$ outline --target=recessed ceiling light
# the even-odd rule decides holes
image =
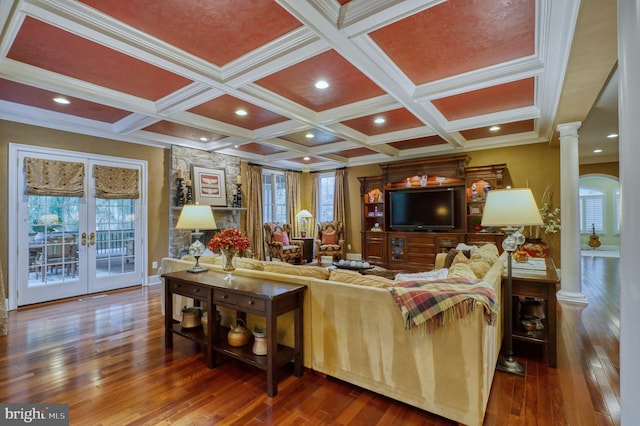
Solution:
[[[306,134],[305,137],[309,139],[314,138],[314,134],[310,132]]]
[[[237,149],[239,148],[239,145],[234,145],[234,148]]]
[[[376,124],[380,124],[385,123],[386,119],[382,117],[378,117],[374,119],[374,123]]]
[[[65,105],[70,104],[70,101],[67,99],[63,97],[57,97],[53,98],[53,101],[59,104],[63,104]]]
[[[199,137],[200,141],[206,142],[210,140],[206,137],[200,137],[200,139]]]
[[[595,153],[600,153],[604,150],[600,149],[596,149],[592,151]]]
[[[235,114],[241,116],[246,116],[248,114],[246,110],[242,109],[239,109],[235,111]]]
[[[315,82],[315,87],[319,89],[325,89],[329,87],[329,83],[323,80],[322,80]]]
[[[488,129],[492,132],[495,132],[501,129],[501,127],[496,125],[494,126],[492,126]]]
[[[310,157],[306,156],[304,157],[303,158],[304,161],[309,161],[310,159]]]
[[[607,138],[614,138],[618,137],[618,134],[616,133],[612,133],[608,135],[607,134]]]

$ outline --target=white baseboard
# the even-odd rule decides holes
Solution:
[[[148,275],[147,285],[154,285],[161,284],[161,279],[159,275],[150,275],[149,277]]]

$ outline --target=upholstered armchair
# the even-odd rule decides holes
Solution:
[[[265,242],[267,246],[267,254],[271,259],[278,258],[283,262],[298,263],[302,260],[303,246],[304,241],[293,241],[290,239],[291,233],[291,224],[283,224],[276,222],[268,222],[264,224],[265,238]]]
[[[318,232],[315,242],[316,255],[319,263],[322,256],[332,256],[334,260],[339,260],[345,257],[344,228],[342,222],[334,221],[328,222],[321,222],[317,224]]]

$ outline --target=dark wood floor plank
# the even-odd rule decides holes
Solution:
[[[101,297],[89,297],[9,312],[9,336],[0,337],[0,401],[4,403],[43,402],[70,403],[71,424],[137,425],[202,424],[238,425],[254,424],[303,425],[396,425],[451,425],[451,421],[332,378],[308,372],[301,378],[293,377],[290,366],[283,367],[277,397],[266,397],[266,379],[263,372],[232,360],[225,360],[218,369],[207,369],[204,355],[198,345],[176,335],[173,349],[164,349],[163,319],[160,312],[160,287],[150,287],[110,293]],[[583,290],[589,301],[588,306],[558,305],[558,369],[548,368],[540,346],[515,345],[517,359],[527,365],[527,376],[522,378],[496,371],[487,407],[484,425],[620,425],[619,341],[619,259],[588,257],[583,259]]]

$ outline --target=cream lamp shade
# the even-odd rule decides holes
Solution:
[[[309,210],[303,209],[295,216],[299,219],[305,218],[304,219],[312,218],[314,216],[308,211]]]
[[[199,263],[199,259],[203,254],[205,250],[205,245],[200,241],[200,237],[204,234],[199,230],[209,230],[216,229],[216,223],[210,206],[206,205],[188,204],[182,207],[181,213],[176,226],[177,229],[183,229],[192,230],[192,239],[194,240],[190,247],[190,252],[196,259],[196,264],[186,272],[197,273],[206,272],[207,268],[201,267]]]
[[[516,189],[500,189],[492,190],[488,192],[482,218],[481,226],[486,227],[514,227],[543,225],[543,221],[532,193],[529,188],[520,188]]]
[[[177,229],[200,230],[209,230],[216,229],[216,223],[210,206],[206,205],[189,204],[183,206],[176,227]]]

